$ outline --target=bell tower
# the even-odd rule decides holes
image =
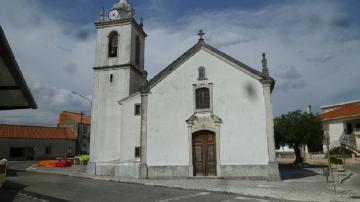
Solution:
[[[121,106],[117,103],[121,100],[136,92],[140,89],[143,80],[144,68],[144,52],[146,33],[144,32],[142,23],[138,23],[134,18],[135,11],[130,3],[126,0],[122,0],[114,4],[110,11],[105,13],[104,9],[101,9],[98,21],[95,23],[97,32],[95,61],[94,72],[93,97],[91,131],[91,155],[92,161],[108,161],[117,160],[120,155],[121,117],[122,119]]]

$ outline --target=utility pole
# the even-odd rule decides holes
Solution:
[[[334,191],[336,195],[336,193],[335,182],[333,172],[331,168],[330,154],[329,150],[329,146],[330,136],[328,132],[326,130],[325,134],[326,146],[327,150],[328,164],[328,168],[332,178]]]
[[[83,131],[83,117],[84,113],[82,110],[80,113],[80,123],[78,125],[78,133],[76,141],[76,154],[79,155],[80,153],[80,137]]]

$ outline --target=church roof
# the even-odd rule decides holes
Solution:
[[[273,89],[275,84],[275,80],[272,78],[253,68],[241,62],[234,58],[215,48],[208,44],[202,39],[200,39],[198,43],[194,45],[194,46],[184,53],[178,58],[164,69],[152,78],[149,82],[150,89],[162,80],[192,56],[196,54],[197,52],[203,48],[204,48],[221,57],[227,60],[231,63],[232,63],[238,68],[242,70],[247,73],[251,76],[262,82],[270,82],[271,84],[271,90]]]

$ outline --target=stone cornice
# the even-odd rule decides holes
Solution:
[[[139,25],[134,18],[125,18],[127,19],[111,20],[99,22],[95,22],[96,27],[97,29],[106,27],[110,27],[114,26],[130,24],[134,25],[138,32],[144,35],[144,37],[147,37],[147,35],[144,31],[142,27],[142,26]]]
[[[132,64],[130,63],[126,64],[117,65],[107,66],[93,67],[94,70],[99,70],[114,69],[121,69],[132,68],[137,73],[141,75],[143,75],[143,71],[140,70]]]

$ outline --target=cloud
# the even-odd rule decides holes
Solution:
[[[82,111],[90,115],[90,103],[82,98],[74,94],[68,90],[49,86],[38,83],[31,85],[32,93],[38,105],[38,109],[34,110],[30,109],[22,110],[0,111],[0,123],[15,124],[21,124],[42,125],[55,126],[58,121],[59,114],[63,111],[69,111],[78,112]]]
[[[351,19],[347,16],[337,15],[339,16],[334,16],[330,21],[330,25],[336,27],[342,28],[346,28],[350,27],[352,23]]]
[[[192,12],[171,23],[148,19],[145,24],[145,30],[148,34],[146,59],[149,72],[153,75],[159,71],[193,45],[197,40],[196,32],[202,28],[206,33],[205,40],[210,44],[258,70],[261,70],[261,53],[266,51],[271,75],[277,80],[273,96],[274,115],[278,115],[287,111],[305,108],[309,103],[314,106],[315,111],[319,111],[319,107],[325,103],[337,103],[339,95],[343,101],[360,97],[360,92],[356,91],[351,97],[345,96],[342,92],[360,88],[360,83],[356,82],[360,76],[360,72],[356,64],[360,64],[360,59],[356,54],[360,49],[360,26],[351,22],[351,14],[344,16],[343,13],[347,13],[344,6],[340,6],[334,2],[312,2],[306,1],[298,2],[294,1],[280,4],[275,4],[255,10],[244,10],[237,8],[218,10],[207,10]]]
[[[92,33],[91,32],[89,29],[82,28],[82,29],[76,31],[75,35],[76,39],[81,40],[79,41],[84,41],[88,40],[91,36]]]
[[[305,82],[302,77],[298,70],[296,70],[294,66],[290,65],[288,66],[284,65],[280,65],[279,70],[279,72],[275,73],[274,77],[277,79],[277,90],[282,91],[286,91],[299,89],[304,87],[305,86]]]
[[[360,82],[356,82],[360,76],[357,64],[360,64],[360,58],[357,54],[360,50],[360,28],[353,20],[352,14],[348,13],[345,6],[338,6],[344,2],[314,1],[289,1],[249,10],[239,7],[209,10],[191,8],[176,18],[167,18],[182,1],[151,0],[137,8],[137,18],[144,12],[152,14],[144,22],[144,28],[147,33],[145,66],[151,78],[196,43],[198,39],[197,33],[199,29],[204,29],[206,42],[256,69],[261,70],[261,53],[266,52],[271,76],[277,81],[273,96],[273,110],[276,115],[312,104],[316,110],[320,105],[360,98]],[[49,116],[51,121],[55,121],[58,113],[63,110],[78,110],[86,107],[86,103],[78,97],[73,97],[70,92],[74,90],[85,95],[91,95],[92,68],[94,64],[96,33],[93,23],[81,24],[62,20],[60,12],[53,16],[55,9],[45,9],[35,0],[5,0],[0,9],[0,22],[6,33],[24,75],[33,90],[40,109],[35,111],[29,110],[14,112],[27,117],[29,113],[35,117]],[[6,114],[11,112],[0,112],[1,117]],[[28,118],[20,121],[32,120]],[[14,117],[8,120],[15,121]],[[5,121],[3,117],[0,121]]]
[[[73,75],[77,73],[78,69],[77,65],[75,63],[71,62],[64,66],[64,71],[70,75]]]

